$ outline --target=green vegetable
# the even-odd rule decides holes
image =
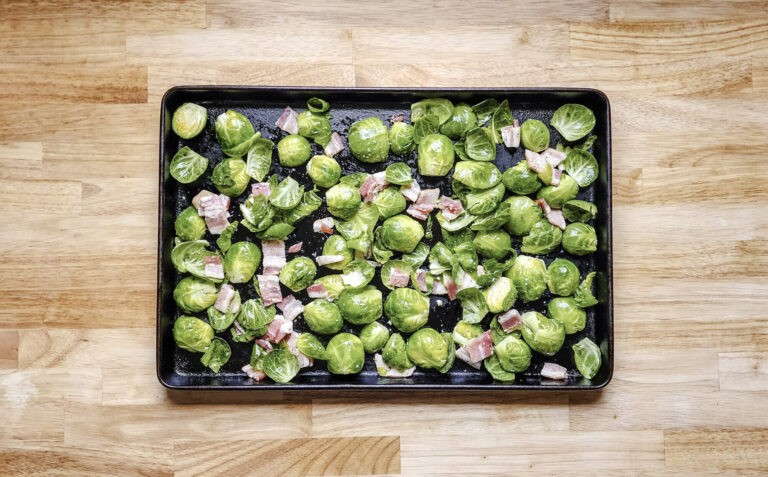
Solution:
[[[474,324],[480,323],[487,314],[489,310],[483,293],[477,288],[471,287],[460,290],[455,296],[460,300],[462,309],[462,320],[467,323]]]
[[[348,136],[348,141],[350,149],[354,157],[363,162],[370,163],[382,162],[386,160],[389,152],[389,140],[386,127],[379,118],[374,117],[370,117],[353,123],[349,129]]]
[[[506,277],[500,277],[488,288],[483,292],[489,311],[493,313],[500,313],[509,310],[514,304],[517,298],[517,290],[512,280]]]
[[[326,346],[327,364],[329,372],[342,375],[359,373],[363,367],[365,356],[364,346],[358,337],[349,333],[340,333],[333,337]]]
[[[511,278],[518,292],[518,298],[525,302],[529,302],[534,301],[541,297],[547,287],[547,271],[545,263],[541,259],[530,257],[525,255],[521,255],[516,258],[511,269],[507,272],[507,276]]]
[[[342,275],[338,274],[333,275],[327,275],[316,279],[314,283],[322,284],[325,288],[328,293],[328,298],[333,300],[339,297],[341,293],[346,287],[343,281]]]
[[[410,185],[413,180],[410,167],[405,163],[399,161],[388,166],[385,171],[385,180],[391,184],[400,185]]]
[[[345,175],[340,179],[340,183],[352,186],[352,187],[359,188],[370,176],[370,174],[363,172],[358,172]]]
[[[587,135],[594,127],[596,123],[595,117],[592,111],[583,105],[577,104],[565,104],[555,111],[549,124],[556,129],[566,141],[575,141]]]
[[[592,283],[596,273],[594,272],[590,272],[583,281],[579,284],[573,297],[576,304],[581,307],[587,307],[592,306],[598,303],[598,301],[592,293]]]
[[[559,209],[567,202],[573,199],[577,196],[579,188],[575,180],[567,174],[562,174],[559,185],[556,186],[548,185],[540,189],[537,194],[537,199],[545,199],[550,208]]]
[[[489,213],[496,209],[501,202],[503,198],[505,190],[504,185],[499,184],[489,189],[479,190],[471,190],[463,199],[465,210],[470,214],[475,215],[481,215]]]
[[[341,235],[330,235],[324,245],[322,251],[322,255],[340,255],[345,256],[343,260],[339,262],[327,264],[324,266],[334,270],[343,270],[345,266],[349,264],[354,258],[354,254],[352,250],[348,248],[346,240]]]
[[[414,126],[403,122],[396,122],[390,127],[388,136],[392,152],[395,154],[402,155],[412,152],[415,148],[416,144],[414,141]]]
[[[510,219],[512,212],[512,208],[508,202],[502,202],[494,211],[477,218],[470,227],[473,230],[490,230],[497,229],[507,224]]]
[[[494,347],[494,354],[499,359],[499,363],[503,369],[509,372],[524,372],[530,365],[532,356],[530,347],[522,340],[516,336],[510,335],[503,339],[499,344]]]
[[[278,220],[288,224],[293,224],[310,215],[322,205],[322,199],[312,190],[304,193],[298,205],[291,209],[283,209],[278,211]]]
[[[339,309],[343,318],[352,324],[358,325],[362,325],[370,323],[382,316],[382,293],[371,285],[360,288],[345,289],[340,295],[337,301]]]
[[[473,111],[477,117],[477,122],[478,126],[482,126],[486,124],[491,118],[494,112],[498,109],[499,105],[498,100],[490,98],[480,102],[472,107]]]
[[[343,322],[340,311],[336,304],[323,299],[317,299],[305,306],[304,313],[304,318],[306,323],[313,332],[323,334],[333,334],[338,332],[342,329]]]
[[[408,254],[402,254],[401,260],[409,265],[411,269],[416,269],[420,267],[424,262],[429,255],[430,247],[424,243],[419,243],[412,253]]]
[[[412,334],[408,340],[406,346],[407,358],[417,366],[424,368],[441,369],[447,362],[449,355],[449,344],[440,333],[431,328],[422,328]]]
[[[521,143],[525,148],[535,152],[540,152],[549,147],[550,139],[550,133],[547,127],[541,121],[534,119],[529,119],[521,124]]]
[[[260,330],[268,326],[271,321],[276,317],[276,308],[273,306],[265,307],[262,299],[249,299],[242,304],[240,308],[240,312],[237,318],[238,323],[247,331],[253,331]]]
[[[262,181],[267,175],[271,166],[272,160],[272,150],[274,146],[273,142],[264,138],[259,137],[254,140],[252,145],[247,154],[246,169],[246,173],[251,177],[257,181]]]
[[[548,312],[550,317],[554,320],[560,321],[564,326],[566,334],[572,334],[577,332],[583,330],[586,324],[586,313],[584,309],[578,306],[573,298],[558,297],[551,300],[548,304]]]
[[[293,232],[294,228],[293,226],[287,223],[275,222],[265,231],[258,233],[257,236],[260,240],[286,240],[288,235]]]
[[[450,333],[441,333],[441,335],[446,344],[448,351],[448,356],[443,366],[439,370],[439,372],[444,374],[449,372],[453,366],[455,359],[455,350],[451,335]]]
[[[294,292],[298,292],[308,287],[314,280],[317,270],[315,264],[309,257],[297,257],[288,262],[279,272],[279,281]]]
[[[377,194],[373,202],[382,218],[387,218],[398,214],[402,212],[406,209],[406,202],[404,197],[397,187],[388,187]]]
[[[467,131],[477,126],[477,118],[471,107],[466,104],[462,103],[455,106],[449,119],[440,126],[440,133],[454,140],[456,140],[464,136]]]
[[[494,380],[504,382],[513,382],[515,379],[515,374],[507,371],[502,368],[498,357],[494,354],[487,358],[483,361],[485,369],[486,369]]]
[[[491,319],[489,327],[492,333],[493,346],[496,346],[509,336],[515,336],[519,338],[521,336],[521,332],[518,330],[512,330],[509,332],[504,331],[501,326],[498,320],[498,316]]]
[[[454,164],[455,156],[453,145],[449,138],[441,134],[429,134],[420,141],[418,149],[418,167],[419,173],[423,176],[444,176],[449,173]]]
[[[298,334],[296,345],[297,349],[303,354],[311,358],[316,359],[325,360],[327,356],[325,347],[322,344],[319,339],[310,333],[304,333]]]
[[[543,315],[537,312],[532,311],[523,314],[522,319],[523,323],[522,334],[524,340],[529,345],[531,349],[547,356],[552,356],[561,348],[565,338],[565,330],[563,324],[557,320],[549,319]]]
[[[512,257],[503,262],[499,262],[494,259],[490,259],[483,263],[485,273],[478,276],[477,280],[478,286],[485,287],[492,285],[497,279],[501,277],[503,273],[510,269],[514,263],[516,256],[514,252]]]
[[[280,140],[277,145],[278,155],[279,161],[282,166],[295,167],[305,164],[310,158],[311,154],[311,148],[310,144],[306,138],[300,135],[295,134],[291,134]]]
[[[362,328],[359,337],[366,353],[372,354],[380,350],[385,346],[389,339],[390,334],[388,329],[385,326],[378,322],[372,322]]]
[[[336,226],[337,231],[347,240],[348,247],[364,254],[368,253],[369,249],[372,245],[374,237],[374,228],[379,218],[378,211],[373,203],[364,203],[359,207],[357,211],[351,219],[347,221],[337,221]]]
[[[176,219],[174,226],[176,234],[182,241],[192,241],[199,240],[205,233],[207,229],[204,221],[198,214],[195,208],[190,206],[183,210]]]
[[[250,178],[246,172],[246,164],[242,159],[236,158],[227,158],[218,164],[214,169],[211,180],[219,192],[232,197],[236,197],[240,195],[244,192],[248,185]]]
[[[571,223],[566,228],[562,235],[562,243],[563,247],[568,253],[581,256],[597,251],[597,238],[594,228],[589,225],[582,223]]]
[[[407,253],[413,252],[416,247],[424,236],[424,231],[420,223],[406,215],[401,214],[389,218],[384,221],[381,227],[381,240],[383,245],[389,249],[400,252]]]
[[[479,261],[475,248],[471,241],[468,241],[454,246],[454,252],[459,264],[465,270],[469,272],[476,272]]]
[[[571,296],[575,291],[579,284],[580,273],[576,265],[568,259],[557,258],[549,266],[547,270],[547,282],[550,292],[556,295],[565,296]]]
[[[330,108],[330,104],[326,101],[320,98],[313,97],[307,100],[307,106],[309,110],[314,113],[326,113]]]
[[[441,242],[438,242],[433,245],[429,255],[429,267],[432,274],[437,275],[441,274],[452,269],[454,262],[454,257],[452,252]]]
[[[389,284],[390,274],[391,276],[392,271],[396,269],[410,276],[413,273],[413,269],[410,264],[402,260],[388,260],[381,268],[380,277],[381,275],[381,281],[385,286],[391,290],[397,288]]]
[[[181,183],[188,184],[196,181],[206,170],[208,166],[209,159],[197,153],[187,146],[185,146],[178,151],[174,156],[170,164],[169,169],[171,176]]]
[[[260,134],[255,132],[251,122],[243,115],[232,110],[228,110],[217,117],[215,124],[215,130],[217,139],[223,152],[226,156],[239,158],[246,154],[256,139],[260,137]]]
[[[190,139],[198,135],[205,127],[207,120],[207,109],[194,103],[184,103],[175,110],[172,119],[172,129],[178,136],[184,139]]]
[[[218,373],[221,367],[228,361],[231,356],[231,350],[226,341],[218,337],[215,337],[208,348],[203,355],[200,360],[203,365],[211,369],[213,372]]]
[[[240,222],[236,221],[231,223],[223,230],[218,238],[217,237],[216,243],[219,248],[222,252],[227,252],[231,245],[231,240],[233,235],[236,231]]]
[[[437,120],[437,124],[441,125],[451,118],[454,107],[450,100],[442,98],[428,98],[412,104],[411,107],[411,121],[414,122],[422,118],[431,116]]]
[[[510,235],[502,230],[485,230],[477,232],[473,241],[473,245],[478,253],[485,258],[492,258],[498,260],[502,260],[513,250]]]
[[[241,204],[240,209],[243,215],[243,219],[242,224],[247,228],[253,232],[258,232],[266,230],[272,225],[275,214],[275,210],[271,206],[267,197],[263,195],[252,196],[247,198],[243,204]]]
[[[593,183],[598,176],[598,165],[594,156],[585,150],[576,148],[570,151],[563,162],[563,166],[570,176],[574,178],[580,187],[586,187]]]
[[[323,155],[315,155],[307,164],[307,173],[315,184],[319,187],[329,188],[338,183],[341,176],[341,168],[337,161],[331,157]]]
[[[453,341],[459,346],[465,346],[471,339],[481,335],[484,331],[480,325],[471,323],[461,320],[455,325],[452,336]]]
[[[481,128],[477,127],[467,132],[465,140],[465,150],[470,159],[478,161],[493,161],[496,157],[496,146],[493,139],[493,135],[491,131],[485,128]]]
[[[428,321],[430,304],[429,299],[413,289],[409,288],[397,288],[389,294],[384,306],[384,312],[398,330],[407,333],[415,331],[425,325]]]
[[[214,337],[214,330],[209,324],[195,317],[191,316],[182,315],[174,322],[173,331],[173,337],[178,347],[185,350],[195,352],[205,352],[210,345]]]
[[[215,303],[218,295],[218,291],[214,283],[208,280],[192,276],[182,278],[175,288],[173,294],[174,299],[179,308],[186,313],[196,313],[204,310]]]
[[[471,233],[469,229],[470,224],[477,218],[465,211],[456,218],[450,221],[446,219],[441,210],[436,215],[438,222],[443,230],[450,232],[468,231]]]
[[[352,217],[361,205],[362,199],[357,187],[342,183],[339,183],[329,189],[326,193],[326,201],[329,212],[335,216],[344,219],[348,219]]]
[[[505,229],[513,235],[522,236],[529,234],[534,225],[543,218],[543,214],[539,205],[531,199],[525,196],[513,196],[504,201],[511,206],[511,213],[509,219],[505,225]]]
[[[263,363],[266,356],[268,352],[257,343],[254,343],[251,354],[250,358],[249,363],[254,369],[254,370],[263,371],[264,368]]]
[[[298,131],[299,135],[313,140],[322,147],[325,147],[330,141],[332,133],[330,122],[327,116],[323,114],[317,113],[308,110],[299,113],[297,117]]]
[[[522,243],[521,252],[525,253],[541,255],[553,252],[561,242],[563,235],[562,231],[558,228],[550,223],[545,218],[535,223],[532,227],[528,235],[523,238]]]
[[[439,133],[437,119],[431,116],[422,118],[413,122],[414,128],[413,140],[416,145],[420,144],[427,136],[434,135]]]
[[[283,349],[274,349],[263,358],[263,371],[267,376],[277,383],[288,383],[297,375],[300,369],[298,359],[295,355],[288,351]]]
[[[222,281],[218,279],[212,279],[206,276],[204,261],[205,257],[213,257],[219,255],[215,252],[207,251],[208,242],[204,240],[196,240],[198,241],[180,242],[172,249],[171,256],[171,261],[179,273],[189,273],[197,277],[216,282]]]
[[[537,174],[528,168],[526,161],[522,161],[513,167],[506,170],[502,176],[502,180],[505,186],[511,193],[523,195],[531,194],[537,191],[541,188],[542,184]]]
[[[261,262],[262,255],[259,247],[250,242],[238,242],[231,245],[227,251],[222,262],[227,280],[233,283],[244,283],[249,281],[253,277]]]
[[[571,347],[574,353],[574,361],[580,373],[587,379],[591,379],[596,375],[600,368],[601,364],[601,355],[599,347],[594,342],[588,338],[583,338],[583,339]]]
[[[207,309],[206,313],[210,324],[216,332],[224,332],[231,326],[240,312],[241,304],[241,299],[239,291],[235,291],[235,295],[232,300],[226,313],[221,312],[212,306]]]
[[[505,99],[494,112],[489,125],[489,129],[493,132],[494,144],[502,144],[503,142],[500,131],[501,128],[514,124],[514,118],[510,110],[508,100]]]
[[[562,210],[565,219],[571,222],[586,222],[595,218],[597,214],[597,207],[593,204],[589,202],[578,200],[570,200],[563,205]]]
[[[401,371],[413,367],[413,364],[409,358],[406,351],[406,344],[401,335],[397,333],[393,333],[382,350],[382,358],[387,365],[396,368]]]
[[[493,187],[501,182],[501,173],[493,163],[473,161],[459,161],[455,167],[453,178],[457,181],[474,189],[487,189]]]

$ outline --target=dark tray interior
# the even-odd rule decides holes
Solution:
[[[399,389],[533,389],[586,390],[602,388],[611,380],[613,366],[613,328],[611,238],[611,166],[610,110],[607,98],[600,91],[584,89],[395,89],[227,87],[211,86],[172,87],[163,98],[161,115],[157,327],[157,373],[162,384],[170,388],[185,389]],[[359,375],[341,376],[328,373],[323,362],[317,361],[314,367],[303,370],[290,384],[254,383],[239,370],[249,359],[252,344],[231,343],[229,332],[218,334],[232,344],[232,357],[219,374],[212,373],[199,362],[200,355],[177,348],[172,337],[172,322],[180,314],[172,297],[173,290],[180,277],[169,260],[173,244],[175,215],[191,204],[191,198],[202,189],[217,190],[210,182],[210,172],[224,157],[215,139],[213,123],[218,115],[230,108],[247,116],[263,136],[277,143],[285,134],[273,125],[286,104],[303,111],[307,98],[320,96],[332,103],[332,128],[341,134],[346,144],[346,131],[353,121],[375,115],[389,125],[389,115],[403,112],[409,119],[411,103],[424,97],[434,96],[445,97],[456,103],[474,104],[486,98],[508,99],[514,116],[522,122],[530,118],[539,119],[548,124],[554,110],[568,102],[581,103],[593,110],[597,120],[593,152],[600,166],[599,180],[580,192],[578,198],[596,203],[599,213],[594,225],[598,235],[598,251],[586,257],[569,256],[562,249],[544,259],[547,264],[557,256],[566,256],[577,264],[583,276],[590,271],[598,271],[596,287],[602,303],[587,309],[587,326],[582,332],[567,336],[560,353],[547,359],[575,371],[571,346],[587,335],[604,350],[603,364],[598,375],[588,381],[572,371],[565,383],[542,382],[538,376],[545,357],[535,352],[531,367],[518,375],[515,384],[494,383],[486,371],[473,369],[458,359],[451,371],[444,375],[436,371],[418,369],[412,378],[397,380],[379,378],[371,357],[367,357],[363,371]],[[195,184],[182,185],[168,175],[168,165],[175,152],[186,144],[210,159],[209,172]],[[183,102],[193,102],[208,108],[208,122],[204,131],[192,140],[182,140],[170,130],[170,115]],[[312,221],[329,215],[324,205],[316,213],[300,222],[285,244],[303,241],[303,254],[315,256],[320,254],[325,237],[312,232]],[[404,161],[416,172],[416,151],[405,157],[391,155],[386,163],[362,164],[346,149],[336,157],[345,174],[356,171],[377,172],[393,162]],[[462,314],[459,302],[440,297],[447,304],[439,308],[433,296],[429,326],[449,333]],[[510,151],[499,145],[495,162],[502,172],[523,159],[523,147]],[[283,178],[289,174],[301,183],[312,184],[304,167],[290,168],[280,166],[275,152],[271,172]],[[526,304],[519,302],[515,305],[521,312],[533,310],[545,313],[550,296],[548,290],[540,300]],[[415,174],[423,188],[438,187],[447,193],[450,187],[446,178],[423,178]],[[252,283],[237,285],[243,300],[257,297]],[[240,227],[232,241],[255,240],[244,227]],[[240,218],[239,204],[246,198],[244,194],[229,207],[235,221]],[[309,331],[300,316],[293,324],[298,331]],[[385,295],[390,291],[382,286],[377,273],[373,282]],[[311,301],[304,291],[295,295],[304,303]],[[439,225],[434,220],[434,240],[440,239]],[[553,145],[561,140],[557,132],[551,128]],[[358,332],[360,327],[346,324],[344,331]],[[318,276],[335,272],[319,266]],[[206,232],[205,239],[214,244],[215,237]],[[321,149],[313,143],[313,154],[322,154]],[[514,242],[519,253],[520,238]]]

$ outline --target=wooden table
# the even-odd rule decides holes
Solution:
[[[2,253],[0,312],[0,474],[148,474],[369,475],[584,475],[590,473],[658,475],[760,474],[768,471],[768,210],[768,1],[571,0],[566,2],[435,2],[429,9],[407,1],[337,4],[331,1],[101,2],[31,3],[3,0],[0,4],[0,241]],[[503,394],[244,394],[168,393],[155,378],[154,330],[157,185],[157,126],[160,98],[169,86],[195,83],[366,86],[583,86],[603,89],[613,102],[616,341],[616,377],[604,392],[588,394],[515,393]]]

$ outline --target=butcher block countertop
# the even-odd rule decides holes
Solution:
[[[0,475],[181,475],[340,476],[363,475],[453,476],[517,475],[764,475],[768,470],[768,12],[766,1],[571,0],[563,2],[418,2],[246,1],[28,2],[0,1],[0,287]],[[613,120],[613,202],[616,365],[613,380],[603,392],[416,393],[168,392],[155,376],[158,130],[161,95],[171,86],[185,84],[302,85],[330,86],[587,87],[602,89],[611,101]]]

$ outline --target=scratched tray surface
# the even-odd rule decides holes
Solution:
[[[190,87],[171,89],[164,99],[161,123],[161,159],[158,312],[158,377],[165,386],[176,388],[235,388],[258,389],[277,388],[324,389],[365,388],[503,389],[516,388],[597,389],[608,383],[612,373],[612,311],[610,277],[610,134],[608,105],[602,94],[589,90],[510,90],[437,91],[423,92],[382,90],[312,90],[245,88]],[[597,291],[602,303],[587,309],[587,324],[583,331],[567,336],[561,350],[551,358],[534,352],[531,366],[525,373],[518,373],[514,384],[495,383],[484,369],[476,370],[458,359],[450,372],[442,374],[435,370],[417,369],[412,378],[395,380],[379,378],[371,355],[367,355],[362,373],[344,376],[330,374],[323,361],[315,360],[314,367],[302,369],[290,384],[255,383],[239,369],[249,362],[252,344],[232,342],[229,331],[217,334],[231,345],[232,357],[217,375],[200,364],[200,355],[176,348],[172,335],[172,322],[182,314],[171,297],[174,287],[182,277],[170,262],[176,215],[191,204],[191,198],[203,189],[217,191],[210,179],[212,170],[224,157],[216,140],[214,129],[215,118],[230,108],[245,115],[262,135],[276,143],[287,134],[273,125],[287,104],[300,111],[306,108],[306,98],[319,95],[331,103],[331,128],[341,134],[346,145],[346,132],[353,122],[373,115],[388,124],[392,114],[405,114],[408,121],[411,102],[427,96],[445,97],[455,102],[476,103],[486,98],[509,99],[512,114],[521,122],[534,117],[548,124],[554,110],[568,102],[578,102],[591,108],[596,116],[594,154],[600,165],[600,178],[593,185],[580,191],[577,198],[596,203],[599,215],[594,224],[598,235],[598,252],[584,257],[571,256],[561,249],[543,258],[547,265],[557,257],[567,257],[577,265],[583,277],[590,271],[598,271]],[[386,163],[366,164],[354,159],[348,148],[336,156],[344,174],[362,171],[374,174],[394,162],[406,162],[423,188],[440,187],[442,194],[450,194],[450,177],[421,177],[417,172],[415,151],[406,156],[391,155]],[[209,169],[199,181],[185,186],[170,178],[167,167],[174,153],[185,145],[210,159]],[[189,100],[208,108],[208,121],[202,133],[190,140],[181,139],[169,130],[169,118],[177,106]],[[604,349],[602,370],[591,380],[584,379],[576,372],[571,345],[588,336]],[[286,246],[303,241],[303,252],[287,257],[320,255],[326,236],[312,231],[312,221],[329,215],[324,203],[317,211],[297,224],[296,229],[286,241]],[[450,301],[444,296],[432,296],[428,326],[442,332],[451,332],[461,313],[460,301]],[[281,166],[274,150],[271,172],[283,179],[289,175],[310,189],[313,185],[303,166],[293,168]],[[557,362],[570,370],[566,383],[541,382],[539,373],[544,361]],[[495,164],[503,171],[523,160],[523,147],[510,150],[499,145]],[[539,300],[529,303],[516,302],[515,307],[522,312],[533,310],[546,314],[546,305],[552,297],[547,290]],[[250,282],[235,285],[244,300],[259,297]],[[242,218],[239,206],[248,195],[244,194],[232,201],[230,222]],[[239,227],[232,241],[259,241],[244,227]],[[390,291],[382,285],[378,270],[372,284],[380,289],[385,299]],[[440,225],[433,219],[433,240],[427,242],[430,246],[440,239]],[[297,332],[310,331],[300,316],[293,323]],[[345,323],[343,331],[359,334],[361,326]],[[317,277],[338,272],[319,266]],[[312,300],[303,292],[293,294],[305,304]],[[513,245],[519,254],[521,238],[513,236]],[[553,146],[562,138],[551,128]],[[398,332],[384,317],[379,320],[393,332]],[[216,237],[207,232],[204,238],[214,245]],[[313,143],[313,154],[322,154],[322,149]],[[284,296],[292,292],[283,286]],[[325,343],[331,336],[319,336]],[[325,188],[318,194],[324,197]]]

